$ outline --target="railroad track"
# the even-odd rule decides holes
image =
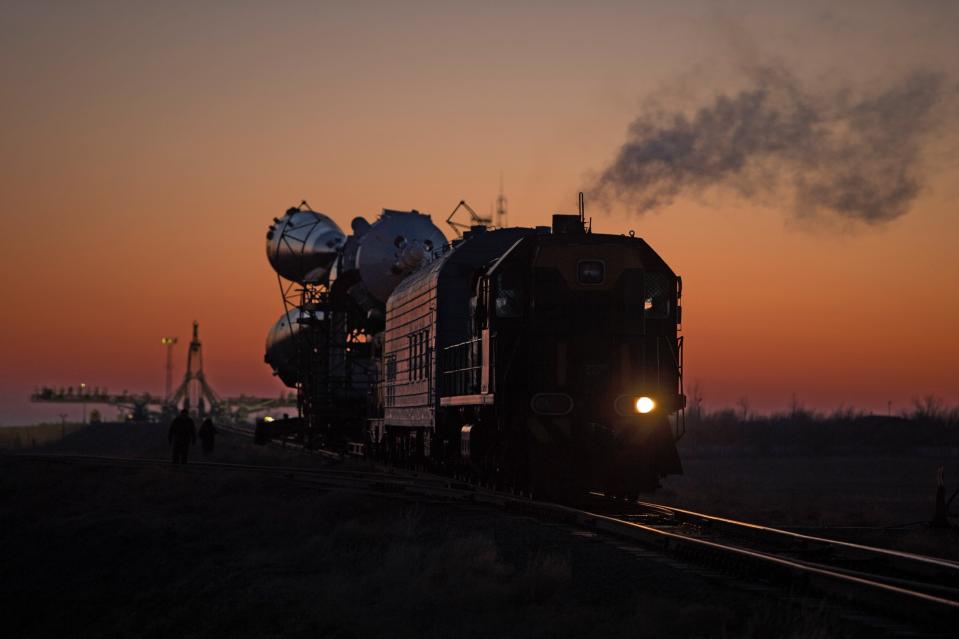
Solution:
[[[583,528],[628,539],[667,554],[720,567],[724,571],[761,579],[769,583],[787,587],[800,586],[832,601],[838,600],[935,629],[953,627],[959,619],[959,562],[809,535],[645,501],[618,505],[595,493],[590,494],[594,501],[582,508],[532,500],[461,484],[447,496],[563,520]]]
[[[198,461],[179,467],[189,471],[208,470],[260,473],[328,489],[481,505],[559,522],[598,535],[627,540],[690,565],[702,565],[740,581],[756,582],[774,590],[808,593],[813,599],[842,609],[844,615],[886,631],[899,633],[922,628],[920,636],[949,636],[959,618],[959,562],[802,534],[649,502],[623,505],[594,494],[591,506],[579,507],[539,501],[470,485],[442,476],[397,469],[354,469],[290,466],[274,466]],[[171,467],[167,460],[50,453],[9,455],[14,458],[57,463],[82,463],[117,466]]]
[[[856,576],[867,575],[890,585],[911,588],[930,595],[959,601],[959,562],[919,554],[869,546],[771,527],[649,502],[637,502],[638,513],[623,515],[623,519],[666,526],[677,526],[690,529],[690,534],[703,538],[722,538],[748,545],[754,549],[814,565],[828,564],[832,569]]]
[[[771,584],[797,585],[823,596],[829,601],[842,601],[909,624],[929,629],[935,634],[951,636],[959,617],[959,562],[809,535],[648,502],[636,502],[634,511],[612,515],[596,513],[593,519],[573,511],[587,525],[654,546],[670,554],[710,564],[731,573],[761,578]]]

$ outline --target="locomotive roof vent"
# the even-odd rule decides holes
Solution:
[[[462,236],[463,241],[479,235],[487,231],[487,227],[484,225],[474,225],[470,227],[470,230],[464,232]]]
[[[552,217],[552,229],[554,234],[584,234],[585,231],[581,217],[578,215],[562,214],[554,214]]]

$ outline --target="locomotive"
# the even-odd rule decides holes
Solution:
[[[365,398],[361,419],[339,418],[354,425],[349,438],[363,440],[365,453],[389,461],[423,465],[505,487],[555,497],[591,489],[628,497],[655,488],[663,476],[683,472],[675,444],[684,429],[685,398],[682,387],[681,280],[645,241],[633,236],[592,233],[581,210],[579,215],[554,215],[551,227],[490,229],[477,225],[448,245],[438,246],[435,236],[420,242],[412,260],[407,237],[393,241],[396,251],[386,259],[395,282],[380,307],[367,309],[360,322],[367,331],[369,373],[357,382]],[[303,385],[304,373],[286,359],[284,382],[295,382],[300,392],[318,392]],[[334,296],[328,315],[348,313]],[[302,349],[304,326],[288,335]],[[343,429],[328,421],[326,441]],[[293,323],[288,311],[279,322]],[[397,264],[409,267],[400,277]],[[334,294],[338,285],[334,281],[327,285]]]

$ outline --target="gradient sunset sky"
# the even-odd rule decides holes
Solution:
[[[683,276],[687,380],[701,383],[707,410],[732,404],[743,395],[759,411],[785,408],[794,394],[806,406],[827,411],[844,404],[882,412],[907,408],[912,398],[932,393],[959,404],[959,125],[955,98],[959,81],[959,3],[951,2],[271,2],[6,2],[0,3],[0,216],[0,305],[0,425],[55,419],[62,407],[27,402],[35,385],[87,385],[158,393],[163,389],[164,335],[180,337],[176,375],[182,374],[191,322],[199,319],[208,379],[221,394],[275,395],[284,389],[263,362],[265,333],[282,312],[276,278],[265,258],[265,231],[272,218],[305,199],[347,228],[354,215],[373,219],[383,207],[427,211],[439,225],[461,198],[487,212],[503,177],[513,225],[547,224],[553,211],[575,211],[576,198],[617,156],[632,121],[650,109],[687,114],[751,86],[751,68],[785,68],[812,95],[877,95],[915,72],[941,77],[941,91],[911,167],[921,187],[901,216],[872,223],[802,210],[787,187],[751,194],[725,182],[679,193],[670,203],[640,215],[629,202],[613,200],[609,211],[587,198],[594,231],[642,235]]]

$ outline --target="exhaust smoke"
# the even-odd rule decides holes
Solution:
[[[915,72],[895,84],[867,94],[856,95],[851,88],[817,92],[807,90],[793,75],[780,68],[764,67],[750,72],[751,86],[733,95],[721,95],[692,115],[647,108],[629,126],[627,138],[612,163],[599,173],[588,190],[607,210],[614,200],[626,204],[633,212],[642,213],[668,205],[679,195],[701,193],[709,187],[720,186],[752,200],[787,193],[793,197],[793,214],[806,220],[827,213],[844,220],[876,225],[904,216],[923,185],[920,152],[927,133],[933,128],[936,108],[945,96],[943,76],[929,72]]]

